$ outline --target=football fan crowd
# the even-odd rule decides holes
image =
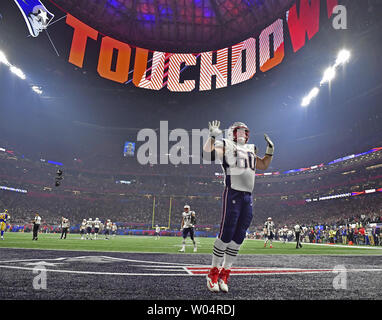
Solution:
[[[382,245],[382,234],[379,227],[382,223],[382,199],[377,196],[362,197],[357,199],[348,200],[335,200],[324,203],[316,203],[294,208],[293,210],[297,215],[295,216],[291,215],[287,220],[277,215],[275,234],[275,240],[281,240],[284,227],[287,229],[288,241],[294,240],[293,224],[297,222],[303,226],[303,231],[301,235],[302,242],[317,243],[324,243],[351,244],[362,245],[366,244],[375,245]],[[264,236],[261,223],[253,234],[248,234],[248,237],[260,239]],[[311,219],[314,214],[316,219]]]

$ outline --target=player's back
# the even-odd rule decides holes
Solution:
[[[264,225],[264,226],[267,230],[268,231],[273,231],[274,229],[274,225],[273,221],[266,221]]]

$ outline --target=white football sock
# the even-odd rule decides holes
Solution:
[[[228,245],[228,243],[224,243],[223,241],[218,238],[215,241],[214,245],[212,261],[212,267],[220,267],[224,257],[224,253]]]
[[[230,269],[235,261],[236,261],[236,258],[241,245],[233,241],[231,241],[228,245],[225,251],[224,257],[223,268],[226,269]]]

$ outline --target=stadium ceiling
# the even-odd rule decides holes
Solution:
[[[90,0],[86,1],[70,0],[48,0],[53,4],[104,34],[135,46],[158,51],[191,53],[216,50],[240,42],[251,36],[255,36],[264,28],[283,15],[297,0]]]

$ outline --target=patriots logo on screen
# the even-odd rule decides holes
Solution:
[[[29,30],[31,36],[36,37],[44,30],[45,30],[54,17],[54,14],[48,11],[44,4],[39,0],[14,0],[22,13],[25,21]]]

